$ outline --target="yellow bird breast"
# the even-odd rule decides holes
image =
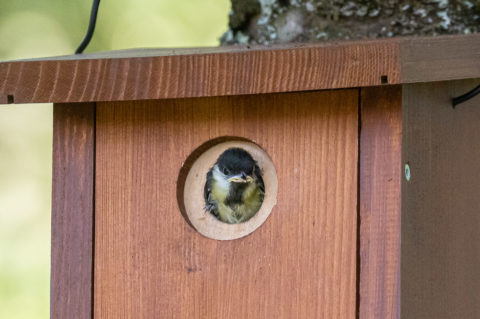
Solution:
[[[248,185],[244,190],[241,203],[239,204],[228,205],[226,204],[230,189],[225,187],[224,183],[218,183],[215,179],[212,184],[211,197],[217,204],[217,211],[221,220],[228,223],[236,223],[243,222],[251,218],[260,208],[263,200],[263,196],[262,192],[255,182],[248,183]]]

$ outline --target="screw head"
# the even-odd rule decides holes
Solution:
[[[408,163],[405,164],[405,170],[404,168],[405,173],[405,177],[407,181],[410,181],[411,177],[411,172],[410,167]]]

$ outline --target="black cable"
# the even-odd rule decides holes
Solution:
[[[472,98],[478,94],[480,93],[480,85],[479,85],[470,91],[460,96],[456,97],[452,99],[452,104],[453,108],[457,107],[455,106],[462,103]]]
[[[93,35],[96,23],[98,11],[100,0],[93,0],[92,8],[90,18],[88,29],[86,34],[83,40],[75,52],[75,54],[81,54],[88,45]]]

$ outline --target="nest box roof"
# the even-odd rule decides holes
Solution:
[[[213,48],[129,50],[6,62],[0,62],[0,103],[81,102],[179,98],[318,90],[460,79],[480,77],[480,35],[424,37],[361,41],[331,42],[312,44],[293,44],[270,46],[242,46]]]

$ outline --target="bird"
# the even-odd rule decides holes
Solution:
[[[260,208],[263,202],[265,194],[265,187],[261,171],[257,163],[248,152],[240,148],[229,148],[220,155],[215,163],[208,172],[206,178],[206,183],[204,188],[205,210],[213,215],[221,221],[230,224],[235,224],[245,222],[255,215]]]

